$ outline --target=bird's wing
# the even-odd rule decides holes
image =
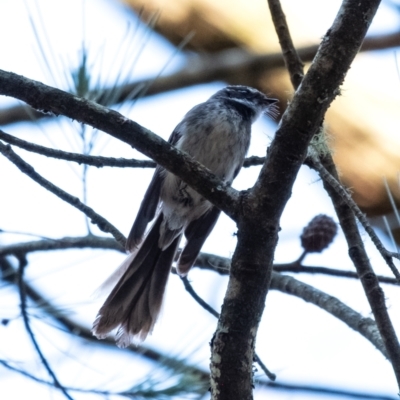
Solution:
[[[161,167],[157,166],[151,181],[143,199],[137,215],[128,237],[126,247],[127,250],[132,251],[140,245],[147,226],[150,221],[154,218],[159,202],[160,193],[163,180],[162,171]]]
[[[143,199],[137,215],[128,237],[126,247],[127,251],[132,251],[140,245],[147,226],[150,221],[154,219],[160,199],[160,194],[165,172],[164,168],[157,166],[151,181]],[[178,125],[171,135],[168,141],[170,144],[175,145],[181,136]]]
[[[182,276],[186,275],[194,263],[205,241],[215,225],[220,214],[220,210],[214,206],[209,211],[199,218],[191,222],[185,230],[184,233],[187,241],[178,261],[177,266],[178,273]]]

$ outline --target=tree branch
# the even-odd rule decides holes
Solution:
[[[0,139],[9,144],[14,145],[25,150],[46,156],[58,159],[75,162],[79,164],[85,164],[99,168],[108,166],[109,167],[116,167],[123,168],[127,167],[134,168],[156,168],[156,163],[151,160],[141,160],[96,156],[85,155],[78,153],[74,153],[53,149],[26,141],[6,133],[0,130]],[[243,167],[248,168],[248,167],[261,165],[265,162],[265,157],[251,156],[244,160]]]
[[[80,237],[67,237],[18,243],[4,246],[0,246],[0,257],[12,255],[18,256],[40,251],[47,251],[88,248],[114,250],[125,254],[125,250],[114,238],[103,237],[91,235]],[[304,265],[296,261],[289,263],[274,263],[273,268],[275,272],[287,272],[299,274],[303,273],[310,274],[321,274],[330,276],[354,279],[359,279],[358,273],[351,271],[319,266]],[[231,263],[230,259],[225,258],[211,254],[203,252],[199,254],[194,267],[211,270],[222,275],[228,275]],[[376,275],[380,283],[398,285],[397,279],[391,277]]]
[[[64,387],[62,386],[49,364],[36,340],[35,336],[31,328],[27,311],[26,298],[25,285],[23,277],[24,273],[24,269],[27,264],[26,257],[19,257],[18,283],[20,298],[20,304],[21,312],[25,328],[38,355],[43,365],[54,382],[54,386],[62,392],[67,399],[73,400]]]
[[[325,188],[331,197],[348,244],[350,256],[357,270],[373,313],[380,333],[383,339],[384,344],[395,373],[398,385],[400,388],[400,347],[394,329],[387,311],[383,291],[379,286],[379,282],[369,262],[364,245],[357,227],[353,212],[344,198],[335,191],[335,189],[324,181]],[[338,176],[334,162],[330,154],[325,154],[322,160],[322,164],[334,178],[338,181]],[[357,7],[357,3],[343,2],[351,6],[347,8],[348,15],[345,14],[346,10],[343,6],[339,12],[337,18],[343,18],[343,23],[350,22],[350,13],[356,11]],[[346,47],[348,44],[346,35],[344,34],[339,43],[337,58],[340,60],[346,52]],[[287,40],[282,42],[289,48],[283,50],[284,55],[288,54],[289,56],[293,54],[290,50],[294,50],[291,41]],[[391,258],[389,264],[398,279],[398,274]],[[302,89],[307,78],[310,74],[308,73],[306,77],[302,82],[298,91]],[[331,40],[333,31],[329,31],[325,38]],[[289,36],[289,31],[286,26],[282,33]],[[325,96],[318,97],[318,101],[323,102],[326,100]],[[376,10],[371,13],[371,9],[367,13],[368,17],[372,17]],[[279,13],[283,14],[280,6],[275,8]],[[360,16],[360,28],[362,31],[363,27],[361,23],[363,16]],[[320,72],[324,72],[322,63],[320,66]],[[269,0],[270,2],[279,3],[279,0]],[[384,259],[387,260],[388,256],[383,255]],[[340,73],[339,70],[331,73]],[[318,73],[314,78],[319,78]],[[302,67],[297,63],[298,68]],[[321,80],[322,87],[325,87]],[[338,74],[337,78],[342,78]],[[292,77],[292,82],[296,81]]]
[[[323,292],[293,278],[275,272],[272,279],[271,288],[298,297],[323,309],[351,327],[367,339],[385,355],[385,350],[375,323],[368,318],[364,318],[359,314],[342,303],[337,299]],[[124,252],[124,250],[114,239],[95,236],[87,236],[74,238],[67,237],[55,240],[40,240],[0,247],[0,258],[5,262],[4,256],[14,255],[20,259],[32,252],[78,248],[98,248],[114,250]],[[31,286],[25,282],[25,292],[35,303],[40,304],[42,309],[74,334],[89,341],[93,341],[93,336],[89,329],[70,320],[47,300]],[[201,253],[195,262],[195,267],[209,269],[228,276],[231,263],[230,259],[206,253]],[[332,270],[327,268],[299,266],[296,262],[287,264],[274,264],[274,271],[323,273],[346,277],[359,278],[356,274],[349,271]],[[7,267],[1,266],[3,280],[15,284],[18,276],[16,270],[7,262]],[[131,347],[134,352],[144,353],[145,357],[155,361],[161,360],[164,356],[143,347]],[[199,304],[215,316],[219,316],[217,312],[211,308],[194,292],[189,292]],[[105,344],[113,346],[115,342],[111,339],[106,339]],[[385,278],[394,281],[394,278]],[[184,280],[186,290],[188,288]]]
[[[118,112],[108,109],[88,100],[76,97],[58,89],[52,88],[43,84],[12,73],[0,70],[0,94],[14,97],[26,102],[36,109],[63,115],[103,131],[135,148],[152,159],[187,183],[199,193],[209,200],[233,219],[237,219],[238,209],[238,192],[232,188],[187,154],[179,150],[142,126],[126,118]]]
[[[371,318],[366,318],[361,315],[352,309],[335,297],[329,295],[311,286],[299,281],[292,277],[273,272],[271,283],[271,289],[275,289],[280,291],[300,298],[307,302],[311,303],[326,311],[366,338],[369,341],[387,358],[388,356],[385,346],[376,324]]]
[[[24,288],[25,294],[43,310],[48,315],[49,315],[69,332],[75,336],[100,345],[109,346],[116,350],[114,338],[106,338],[100,342],[94,337],[90,329],[67,317],[66,313],[62,312],[48,300],[43,297],[41,293],[28,283],[24,282]],[[171,369],[179,369],[200,376],[207,381],[209,378],[209,374],[201,369],[186,363],[173,357],[163,354],[144,346],[130,346],[123,350],[116,351],[129,351],[154,362],[163,363]],[[6,258],[0,256],[0,269],[2,272],[2,279],[14,285],[17,284],[19,277],[18,271],[11,265]],[[24,257],[23,253],[19,251],[18,255],[19,259]]]
[[[398,398],[378,394],[374,395],[364,392],[357,392],[341,389],[317,386],[293,384],[287,383],[266,382],[262,380],[257,380],[258,386],[279,391],[301,392],[301,391],[314,394],[317,393],[325,395],[345,397],[366,400],[398,400]],[[41,384],[49,386],[53,386],[52,382],[46,381],[18,368],[14,367],[4,360],[0,360],[0,365],[9,370],[22,375]],[[67,387],[68,390],[84,393],[89,393],[100,394],[106,396],[116,395],[125,396],[131,399],[135,393],[103,391],[92,389],[86,389]],[[208,384],[208,376],[198,376],[200,381],[204,381],[204,384]]]
[[[162,141],[152,136],[147,130],[125,119],[118,113],[104,109],[92,103],[72,97],[64,97],[63,92],[48,88],[12,74],[0,72],[0,91],[27,101],[38,108],[64,114],[101,129],[131,144],[181,178],[239,222],[238,246],[234,256],[228,289],[213,345],[212,366],[212,388],[213,398],[247,400],[252,398],[252,364],[256,331],[263,309],[272,267],[273,254],[276,246],[280,215],[289,197],[292,185],[305,156],[308,143],[312,136],[317,131],[326,110],[335,96],[348,68],[358,49],[379,3],[371,0],[362,2],[349,0],[344,2],[332,28],[325,37],[314,62],[284,116],[257,184],[250,192],[242,193],[240,199],[234,190],[224,187],[211,176],[199,174],[195,171],[206,172]],[[23,85],[20,92],[12,83]]]
[[[49,157],[69,161],[75,162],[79,164],[84,164],[94,166],[99,168],[107,166],[112,167],[118,167],[125,168],[123,167],[140,168],[155,168],[156,164],[154,161],[148,160],[141,160],[107,157],[86,155],[58,150],[49,148],[25,141],[14,136],[8,134],[0,130],[0,140],[28,151],[43,155]]]
[[[285,272],[300,274],[302,273],[313,274],[321,274],[330,276],[355,279],[360,279],[357,273],[353,271],[344,270],[319,266],[313,266],[303,265],[296,260],[296,261],[289,263],[281,263],[273,264],[273,270],[280,273]],[[196,261],[195,267],[211,270],[222,275],[228,275],[231,264],[231,259],[225,258],[207,253],[200,253]],[[378,277],[379,282],[389,284],[398,285],[398,281],[394,278],[380,275]]]
[[[268,152],[268,156],[255,185],[250,191],[241,194],[241,211],[238,221],[238,243],[233,257],[228,286],[219,321],[212,345],[211,368],[211,390],[213,400],[252,400],[252,365],[256,335],[271,277],[275,249],[278,239],[279,221],[284,208],[291,194],[292,187],[298,172],[306,156],[309,143],[314,134],[318,132],[325,113],[330,104],[339,92],[338,88],[342,84],[346,74],[359,49],[380,2],[379,0],[344,0],[332,26],[324,37],[312,64],[284,114],[277,132]]]
[[[399,255],[388,251],[384,246],[369,223],[365,215],[361,211],[348,192],[326,169],[319,160],[318,156],[313,155],[308,163],[309,165],[319,173],[323,181],[329,184],[347,204],[362,225],[377,249],[389,267],[400,285],[400,274],[393,261],[393,257],[399,258]]]
[[[198,295],[188,280],[187,275],[181,278],[183,283],[186,290],[199,305],[212,315],[217,318],[219,318],[219,313],[215,310],[205,301]],[[262,361],[259,356],[255,352],[255,360],[266,375],[270,380],[275,381],[276,379],[276,375],[270,371]]]
[[[293,44],[287,23],[279,0],[268,0],[269,8],[282,51],[286,67],[289,73],[293,87],[297,89],[301,82],[304,76],[303,66],[304,66]]]
[[[376,324],[372,319],[364,317],[349,307],[338,299],[324,292],[287,275],[283,275],[275,271],[272,274],[271,289],[295,296],[307,302],[311,303],[324,310],[338,319],[360,334],[373,344],[386,358],[387,352]],[[211,269],[222,274],[229,274],[229,271],[231,263],[230,259],[210,254],[201,253],[195,264],[196,267]],[[277,264],[273,266],[278,270],[285,269],[291,264]],[[294,267],[294,271],[289,268],[288,272],[296,272]],[[303,270],[306,269],[313,267],[303,267]]]
[[[71,195],[44,178],[34,170],[34,169],[31,165],[27,163],[13,151],[9,145],[5,145],[0,141],[0,152],[24,173],[41,186],[82,212],[91,219],[92,223],[97,225],[101,230],[107,233],[111,233],[114,237],[121,245],[125,245],[126,240],[120,231],[105,219],[105,218],[98,214],[91,208],[82,203],[78,198]]]
[[[119,251],[125,253],[124,247],[113,238],[103,237],[92,235],[80,237],[65,237],[56,239],[42,240],[38,240],[7,245],[5,246],[0,246],[0,257],[11,255],[22,255],[40,251],[44,251],[88,248],[99,249],[106,249]]]
[[[384,344],[395,373],[398,384],[400,387],[400,348],[398,340],[386,306],[385,297],[384,293],[379,284],[378,278],[374,272],[365,249],[363,241],[359,232],[353,211],[346,202],[335,190],[330,184],[324,181],[324,186],[326,190],[331,198],[348,245],[349,251],[349,255],[356,269],[362,284]],[[329,173],[337,180],[339,179],[336,168],[330,155],[327,155],[323,158],[322,163]]]

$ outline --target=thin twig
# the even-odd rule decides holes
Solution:
[[[287,263],[277,263],[273,265],[273,270],[276,272],[287,272],[299,274],[301,273],[314,274],[320,274],[344,278],[359,279],[357,272],[319,266],[311,266],[300,264],[297,259],[295,262]],[[203,269],[211,270],[220,274],[221,275],[228,275],[230,267],[231,261],[229,258],[222,257],[207,253],[200,253],[196,261],[195,267]],[[398,282],[395,278],[377,275],[377,279],[382,283],[398,285]]]
[[[217,318],[219,318],[219,313],[215,310],[205,301],[197,294],[193,287],[190,283],[186,276],[182,277],[180,277],[182,282],[184,285],[185,289],[199,305],[212,315]]]
[[[384,246],[369,223],[366,217],[359,208],[348,192],[327,170],[322,164],[319,159],[314,153],[311,157],[312,166],[320,175],[323,181],[327,182],[343,199],[355,215],[371,239],[377,249],[389,267],[399,283],[400,283],[400,274],[393,261],[392,257],[400,258],[399,257],[398,253],[389,252]]]
[[[287,272],[299,274],[303,273],[312,274],[320,274],[337,277],[347,278],[359,280],[357,272],[346,270],[342,270],[338,269],[319,266],[295,265],[289,263],[287,264],[274,264],[274,271],[279,272]],[[398,282],[396,278],[389,277],[383,276],[377,276],[380,283],[392,284],[393,285],[398,285]]]
[[[60,312],[60,309],[50,301],[43,297],[42,293],[38,292],[35,288],[28,283],[24,282],[25,295],[42,309],[48,315],[61,324],[63,330],[68,332],[75,337],[78,337],[101,346],[108,346],[113,349],[117,349],[115,346],[115,340],[111,338],[106,338],[100,342],[93,335],[90,329],[67,317],[65,313]],[[144,346],[135,346],[131,345],[123,351],[129,351],[146,359],[158,363],[162,363],[172,369],[186,370],[188,372],[200,376],[204,379],[209,379],[209,374],[201,369],[186,363],[180,360]],[[19,276],[18,272],[6,258],[0,257],[0,268],[2,279],[14,285],[18,282]]]
[[[24,322],[25,328],[38,355],[42,363],[54,382],[54,386],[60,390],[69,400],[73,400],[66,390],[61,384],[57,378],[54,372],[51,368],[48,362],[44,356],[37,342],[34,334],[31,328],[27,311],[26,298],[25,286],[24,279],[24,271],[27,261],[25,257],[20,257],[19,260],[18,278],[18,282],[20,298],[20,305],[22,317]]]
[[[118,167],[122,168],[126,167],[135,168],[155,168],[156,164],[153,160],[141,160],[107,157],[86,155],[53,149],[28,142],[6,133],[0,130],[0,139],[8,143],[19,147],[25,150],[49,157],[75,162],[79,164],[84,164],[94,166],[99,168],[107,166],[112,167]]]
[[[296,89],[300,84],[304,76],[304,70],[303,72],[304,65],[299,56],[293,44],[285,16],[280,3],[280,0],[268,0],[270,11],[272,18],[282,51],[282,54],[284,58],[286,67],[289,73],[293,87]]]
[[[294,391],[298,392],[300,391],[314,393],[312,394],[318,393],[326,395],[354,398],[366,400],[366,399],[373,400],[397,400],[393,397],[384,395],[356,392],[343,389],[333,388],[318,386],[304,385],[285,383],[279,383],[261,380],[257,380],[257,384],[262,387],[283,391]],[[10,363],[0,359],[0,365],[9,370],[22,375],[38,383],[49,386],[53,386],[52,382],[46,381],[35,376],[25,371],[10,365]],[[105,396],[118,395],[126,395],[130,398],[133,398],[126,393],[103,391],[92,389],[84,389],[71,387],[67,387],[68,390],[84,393],[89,393],[100,394]],[[201,376],[200,378],[208,383],[208,376]]]
[[[116,250],[121,252],[125,252],[123,247],[113,238],[90,235],[79,237],[65,237],[54,239],[37,240],[0,246],[0,256],[24,254],[41,251],[49,251],[82,248],[109,249],[112,250]]]
[[[342,302],[338,299],[311,286],[299,281],[292,277],[275,272],[272,273],[271,289],[280,291],[288,294],[293,295],[313,304],[326,311],[360,334],[373,344],[386,358],[387,356],[386,349],[378,330],[375,322],[369,318],[365,318]],[[181,278],[185,288],[198,304],[218,319],[219,314],[198,295],[193,288],[186,277]],[[270,379],[272,378],[264,371]],[[270,375],[272,373],[267,370]]]
[[[243,167],[248,168],[246,167],[257,166],[262,166],[265,161],[265,157],[253,156],[249,156],[251,157],[246,158],[244,162]]]
[[[58,150],[35,144],[28,142],[6,133],[0,129],[0,139],[5,142],[31,152],[58,159],[75,162],[79,164],[85,164],[100,168],[102,167],[135,168],[155,168],[157,164],[151,160],[142,160],[118,158],[111,157],[95,156],[86,155]],[[252,156],[245,159],[243,167],[258,166],[263,164],[265,160],[265,157]]]
[[[28,296],[45,308],[46,312],[50,314],[71,332],[89,340],[93,340],[91,332],[83,326],[78,325],[59,313],[58,309],[54,307],[29,285],[25,284],[25,289]],[[225,274],[229,273],[230,259],[205,253],[202,253],[196,262],[196,267],[206,267],[220,273],[222,270]],[[297,267],[293,266],[294,262],[287,264],[276,264],[275,268],[281,271],[298,272],[309,272],[313,273],[317,272],[330,274],[338,276],[345,276],[356,277],[355,273],[351,276],[352,272],[336,270],[320,267]],[[96,241],[99,241],[99,246],[94,247],[110,246],[112,244],[110,240],[104,242],[103,238],[84,238],[74,238],[71,242],[69,237],[59,242],[64,246],[61,248],[76,247],[94,246]],[[26,251],[45,250],[49,244],[54,246],[54,250],[61,247],[53,241],[42,241],[34,242],[28,243]],[[287,287],[293,284],[294,280],[288,283],[288,277],[282,278],[285,281],[280,282],[278,276],[273,275],[273,285],[272,289],[282,290],[287,291]],[[291,293],[307,301],[310,301],[319,306],[312,298],[317,299],[321,302],[321,294],[311,296],[311,301],[309,294],[306,298],[302,297],[305,292],[304,287],[297,289],[295,294],[291,288]],[[195,300],[203,307],[212,314],[217,317],[218,313],[199,297],[194,290],[192,294]],[[15,271],[12,276],[8,270],[13,268],[9,267],[3,276],[8,282],[15,282]],[[11,247],[3,255],[23,252],[23,243],[12,251]],[[354,323],[359,327],[371,329],[368,320],[361,320],[356,312],[358,321],[367,321],[367,324]],[[151,359],[157,360],[158,356],[155,357],[149,354],[147,349],[139,349],[139,354],[142,352]],[[301,282],[296,281],[296,288],[299,285],[306,285]],[[364,336],[368,338],[366,332],[359,332]],[[338,318],[343,320],[340,316],[334,315]],[[113,340],[108,343],[113,345]],[[116,250],[119,248],[110,247]],[[79,243],[80,239],[83,242]]]
[[[69,204],[81,211],[88,217],[90,218],[92,223],[97,225],[103,232],[111,233],[118,242],[124,247],[126,239],[120,231],[103,217],[97,213],[91,208],[82,203],[78,198],[71,195],[44,178],[34,170],[32,166],[26,162],[11,149],[11,146],[0,143],[0,152],[15,165],[16,165],[18,169],[40,185],[54,194]]]
[[[392,322],[387,309],[385,295],[373,270],[357,225],[353,210],[348,205],[343,197],[337,193],[334,188],[324,181],[324,186],[333,203],[349,248],[349,255],[356,269],[376,322],[378,328],[384,342],[388,356],[394,370],[398,385],[400,386],[400,345]],[[326,154],[322,160],[322,164],[333,177],[337,180],[339,179],[335,165],[330,154]]]
[[[73,237],[67,237],[32,241],[0,246],[0,256],[26,254],[35,252],[63,250],[80,248],[88,248],[114,250],[125,253],[124,248],[112,238],[100,237],[101,236],[89,235],[91,236]],[[331,276],[354,279],[359,279],[357,272],[320,266],[312,266],[302,264],[298,260],[288,263],[276,263],[273,267],[274,271],[279,272],[287,272],[299,274],[303,273],[310,274],[321,274]],[[228,275],[231,261],[230,259],[203,252],[199,254],[196,262],[195,267],[214,271],[222,275]],[[378,280],[382,283],[398,285],[397,279],[390,277],[377,275]]]
[[[215,317],[219,319],[219,313],[215,310],[205,301],[197,294],[193,287],[188,280],[186,276],[180,278],[183,283],[186,290],[199,305]],[[276,379],[276,375],[270,371],[268,369],[257,354],[255,352],[255,360],[266,375],[270,380],[275,381]]]
[[[134,386],[128,390],[117,392],[116,390],[115,392],[106,390],[90,389],[86,389],[75,387],[65,387],[66,390],[75,392],[84,393],[95,394],[109,397],[110,396],[120,396],[125,397],[129,399],[134,399],[143,398],[143,390],[140,382],[136,387]],[[15,367],[11,365],[3,360],[0,360],[0,364],[11,371],[18,373],[25,377],[30,379],[36,382],[47,386],[54,387],[54,385],[52,382],[41,379],[21,369]],[[205,386],[208,382],[208,378],[201,375],[196,375],[196,377],[200,383],[204,383]],[[153,390],[154,397],[160,398],[156,394],[161,394],[164,390],[160,388],[160,393],[156,390]],[[190,389],[186,390],[189,391]]]
[[[271,289],[280,291],[298,297],[323,309],[359,333],[372,343],[386,358],[387,356],[386,349],[375,323],[372,319],[364,317],[346,305],[336,298],[298,280],[289,276],[283,275],[277,272],[272,273]],[[185,288],[200,305],[214,316],[218,317],[220,315],[202,299],[197,294],[186,278],[182,278]],[[212,256],[212,260],[215,261],[220,257],[220,265],[226,264],[230,264],[230,260],[222,257]],[[195,266],[199,265],[197,260]]]
[[[32,300],[45,306],[46,312],[50,314],[63,325],[67,327],[70,332],[92,342],[93,337],[88,329],[75,323],[59,313],[57,308],[51,311],[54,307],[38,293],[26,283],[25,284],[26,293]],[[292,295],[299,297],[308,301],[314,303],[313,298],[318,300],[318,302],[322,302],[323,297],[312,295],[310,298],[309,294],[305,299],[303,296],[305,292],[299,285],[309,286],[298,281],[295,281],[295,287],[293,281],[288,281],[288,277],[281,276],[281,278],[273,274],[272,288],[276,290],[282,290]],[[142,354],[149,359],[156,361],[162,360],[165,355],[151,354],[155,352],[149,349],[132,347],[134,348],[128,348],[136,353]],[[372,326],[369,322],[369,319],[364,319],[356,313],[356,320],[352,321],[362,330],[368,329],[369,331],[368,335],[372,335],[373,331],[371,331]],[[230,265],[230,260],[222,257],[214,256],[216,259],[220,258],[221,265],[229,263]],[[12,283],[16,281],[15,275],[11,276],[9,275],[6,280]],[[114,342],[111,340],[101,343],[113,346]],[[216,311],[211,308],[208,311],[214,315],[219,315]],[[208,374],[205,374],[205,379],[208,379]],[[358,325],[357,321],[364,322]],[[362,334],[369,339],[366,333]],[[72,390],[77,390],[74,388],[68,388]],[[325,301],[326,304],[330,303]],[[201,373],[199,371],[195,373]]]

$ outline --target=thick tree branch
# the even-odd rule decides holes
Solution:
[[[325,113],[331,103],[336,96],[348,70],[358,51],[380,3],[380,0],[344,0],[333,24],[323,39],[315,58],[289,106],[283,115],[280,126],[269,149],[268,155],[255,186],[248,192],[242,194],[242,211],[238,220],[238,243],[233,257],[228,287],[212,346],[211,367],[211,390],[213,399],[224,400],[252,400],[252,365],[257,328],[263,311],[272,271],[274,253],[278,238],[279,222],[283,210],[291,194],[292,187],[298,172],[306,156],[309,143],[313,135],[318,132]]]
[[[185,153],[177,149],[150,131],[136,123],[126,118],[118,112],[108,109],[88,100],[71,95],[58,89],[52,88],[43,84],[12,73],[0,70],[0,94],[17,98],[29,104],[34,108],[59,115],[63,115],[103,131],[130,145],[149,157],[186,182],[198,192],[235,220],[238,213],[238,192],[219,179],[206,168]]]

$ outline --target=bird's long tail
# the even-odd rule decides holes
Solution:
[[[181,236],[177,236],[168,247],[163,250],[159,247],[160,228],[163,218],[162,212],[160,213],[138,251],[127,258],[121,268],[125,268],[125,271],[99,311],[93,326],[92,331],[95,336],[101,339],[114,329],[118,328],[116,342],[119,347],[127,347],[135,339],[144,340],[152,330],[159,314],[170,270]]]

